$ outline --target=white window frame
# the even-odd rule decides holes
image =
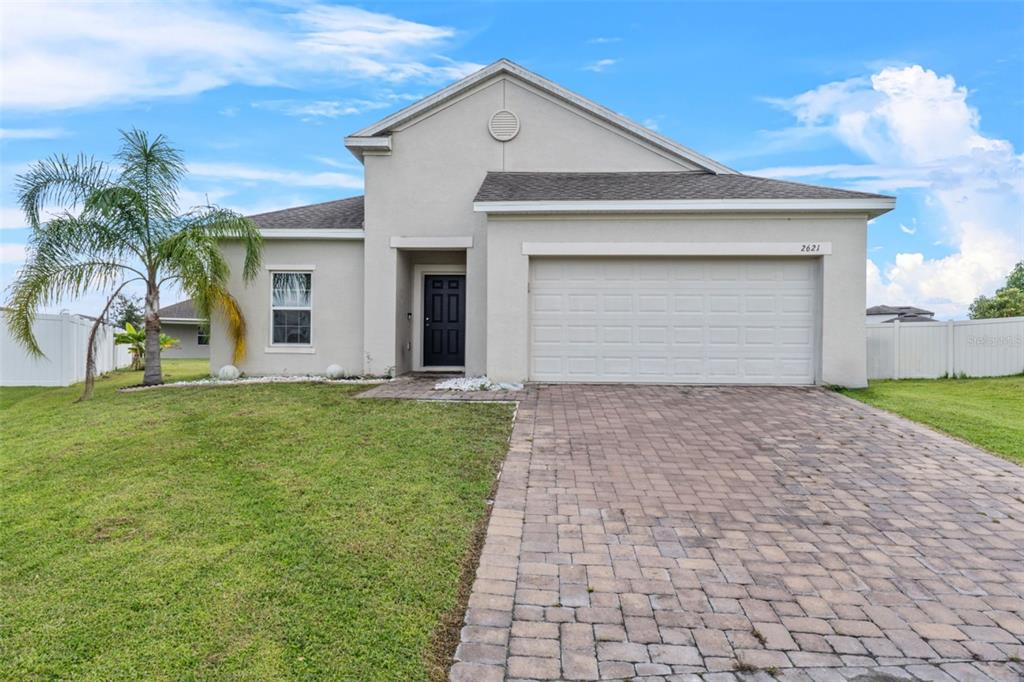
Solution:
[[[206,338],[206,342],[205,344],[201,342],[201,339],[204,334],[203,325],[198,325],[196,332],[196,346],[210,346],[210,331],[208,328],[205,333]]]
[[[269,294],[269,306],[270,312],[268,330],[268,352],[287,352],[291,350],[298,352],[313,352],[314,334],[313,322],[314,294],[313,267],[296,267],[276,266],[270,271]],[[308,310],[310,318],[310,340],[308,344],[278,342],[274,342],[274,314],[275,310]],[[308,306],[274,306],[274,278],[275,274],[300,274],[309,275],[310,280],[309,291],[309,301]]]

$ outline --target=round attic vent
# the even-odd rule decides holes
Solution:
[[[489,130],[494,139],[504,142],[512,139],[518,134],[520,127],[519,119],[513,112],[506,110],[501,110],[493,114],[489,122]]]

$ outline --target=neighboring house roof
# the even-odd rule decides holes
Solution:
[[[877,305],[867,309],[866,314],[869,315],[914,315],[933,316],[935,312],[911,306],[899,306]]]
[[[908,322],[937,322],[930,314],[925,315],[921,314],[907,314],[905,315],[901,315],[885,321],[882,323],[891,323],[897,321],[901,323]]]
[[[475,197],[476,202],[509,201],[629,201],[751,199],[891,199],[885,196],[737,174],[715,174],[697,171],[670,172],[488,172]]]
[[[159,308],[158,315],[162,321],[185,321],[189,322],[193,321],[197,322],[201,321],[197,314],[193,301],[190,299]]]
[[[259,228],[264,230],[295,229],[363,229],[364,197],[360,195],[353,197],[248,216]]]
[[[591,100],[575,93],[507,59],[501,59],[347,137],[345,141],[349,149],[359,158],[364,151],[371,153],[390,150],[390,140],[386,137],[392,130],[405,124],[428,111],[447,103],[480,84],[504,74],[513,76],[559,101],[575,106],[616,129],[645,142],[673,156],[714,173],[735,173],[732,169],[618,114]]]

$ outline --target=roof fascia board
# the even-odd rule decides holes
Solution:
[[[391,151],[391,138],[389,134],[385,136],[349,136],[344,139],[344,143],[346,147],[356,158],[361,160],[364,155],[390,155]]]
[[[491,214],[567,213],[655,213],[720,212],[846,212],[863,213],[874,216],[887,212],[895,207],[895,199],[856,199],[747,199],[707,200],[638,200],[616,201],[478,201],[473,204],[474,211]]]
[[[261,236],[265,239],[304,239],[327,240],[363,240],[365,236],[365,231],[361,229],[350,229],[346,228],[336,229],[311,229],[289,228],[269,228],[260,230]]]
[[[438,91],[351,135],[350,138],[376,137],[459,95],[464,91],[502,73],[507,73],[537,88],[578,107],[607,122],[675,155],[682,157],[699,166],[714,173],[731,174],[735,171],[701,154],[632,121],[591,100],[573,92],[508,60],[502,59]]]
[[[161,317],[161,323],[172,324],[204,324],[206,321],[200,318],[183,318],[165,317]]]

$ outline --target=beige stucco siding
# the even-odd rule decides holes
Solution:
[[[179,344],[175,347],[164,350],[160,355],[165,358],[210,358],[210,345],[198,345],[198,334],[199,324],[162,323],[161,328],[162,333],[179,340]]]
[[[250,375],[279,374],[323,374],[329,365],[338,364],[351,374],[363,371],[363,243],[358,240],[268,240],[264,242],[263,266],[253,282],[244,285],[241,277],[242,249],[240,244],[228,242],[222,248],[232,268],[230,289],[237,299],[247,322],[247,355],[238,368]],[[312,265],[312,349],[271,345],[271,283],[270,268],[305,270]],[[215,315],[212,322],[211,367],[213,371],[232,362],[232,347],[222,319]]]
[[[507,79],[502,84],[504,91],[503,107],[512,111],[520,118],[521,128],[516,138],[504,144],[492,141],[503,149],[503,171],[573,171],[577,172],[660,171],[697,170],[697,166],[682,161],[633,138],[624,136],[580,109],[571,109],[526,85]]]
[[[529,305],[528,301],[529,257],[522,254],[522,242],[742,242],[832,242],[832,255],[821,256],[821,383],[849,386],[866,386],[866,349],[864,332],[866,217],[804,216],[787,218],[774,216],[706,216],[620,217],[565,217],[493,218],[488,226],[488,270],[487,375],[497,381],[524,381],[529,375]]]
[[[466,250],[467,303],[466,372],[481,375],[487,368],[487,217],[472,210],[473,198],[488,171],[647,171],[693,169],[682,160],[672,160],[657,150],[509,79],[499,77],[441,108],[392,132],[392,154],[365,156],[365,246],[366,250],[364,339],[366,371],[378,373],[408,365],[403,353],[404,333],[400,325],[404,311],[396,310],[401,278],[398,253],[390,245],[391,236],[473,236],[473,247]],[[512,109],[520,118],[520,134],[504,144],[491,137],[486,126],[492,114],[502,108]]]

